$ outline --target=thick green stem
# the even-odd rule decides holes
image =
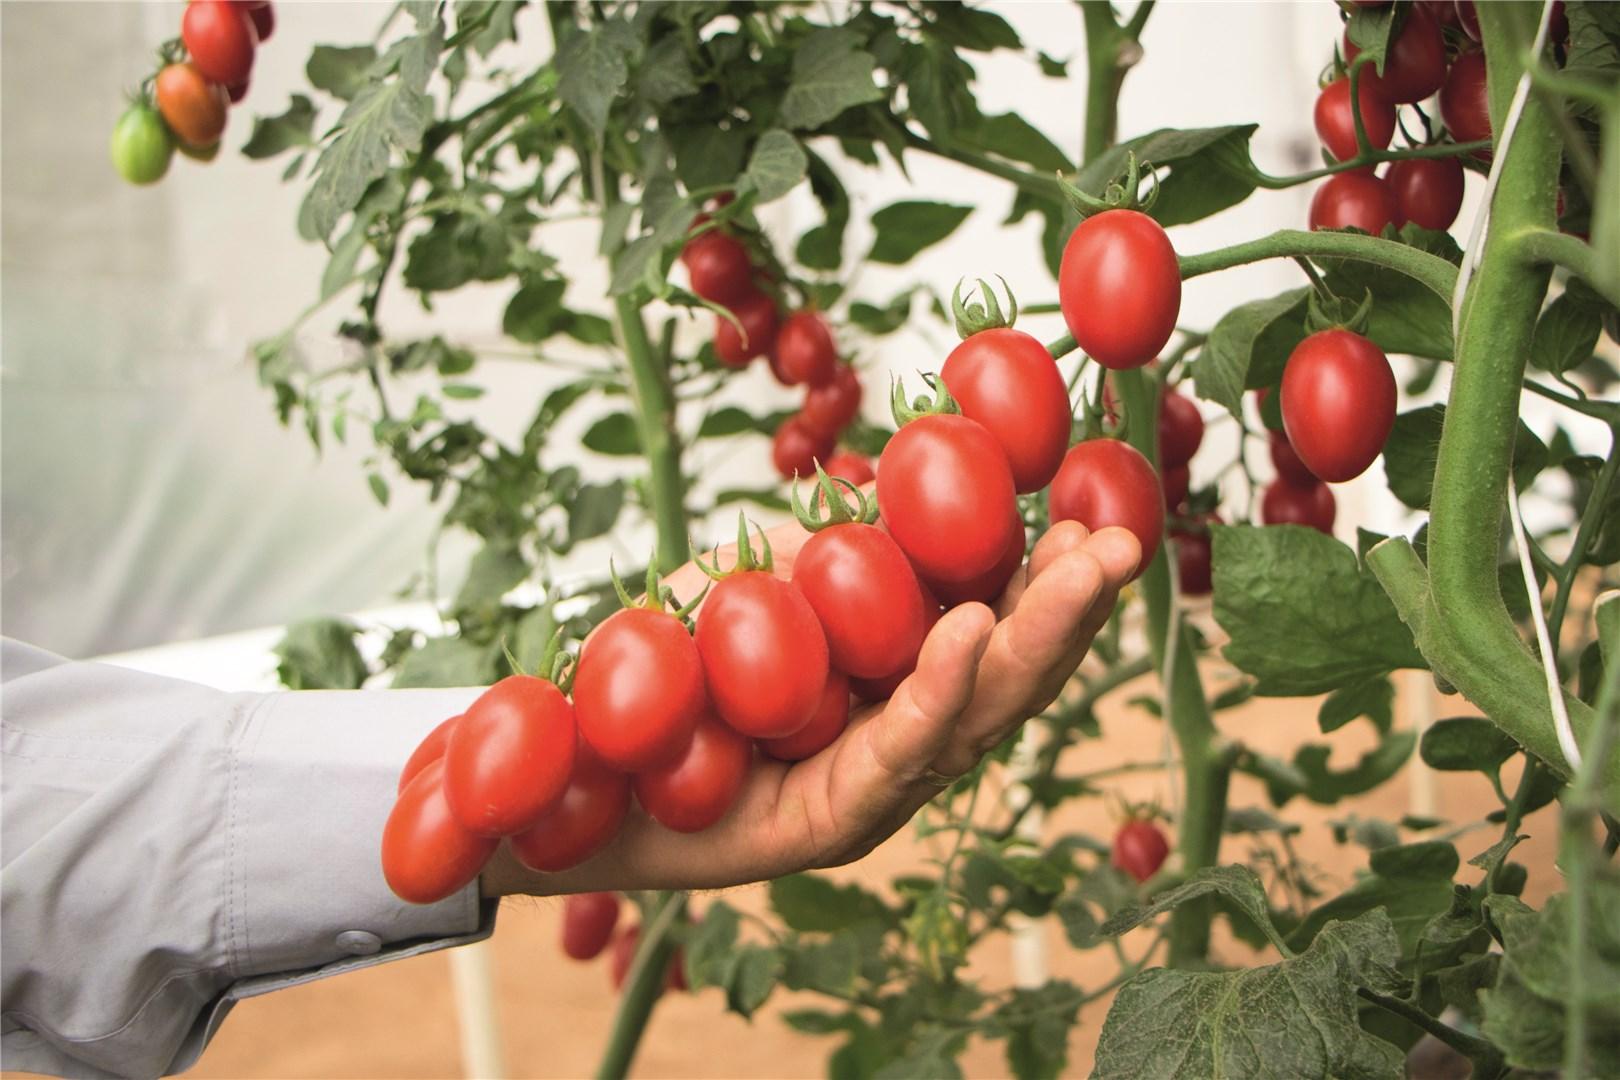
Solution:
[[[1478,1080],[1494,1080],[1506,1073],[1506,1064],[1500,1052],[1490,1042],[1463,1033],[1436,1019],[1414,1004],[1364,988],[1357,988],[1361,997],[1412,1023],[1468,1058],[1473,1063],[1473,1076]]]
[[[1108,0],[1080,0],[1087,48],[1087,92],[1082,157],[1083,162],[1096,158],[1117,140],[1117,100],[1126,72],[1140,56],[1140,46],[1121,30]]]
[[[681,467],[681,443],[675,426],[674,395],[663,359],[652,350],[639,309],[632,298],[625,296],[615,300],[618,340],[625,354],[636,411],[637,426],[649,470],[648,494],[657,531],[657,560],[661,571],[669,572],[687,562],[689,555],[685,502],[685,482]]]
[[[627,1074],[654,1006],[664,990],[668,968],[677,945],[670,931],[680,922],[687,905],[687,893],[675,892],[659,894],[662,902],[656,913],[643,927],[606,1049],[597,1071],[598,1080],[619,1080]]]
[[[1292,258],[1297,256],[1342,258],[1372,263],[1406,274],[1449,302],[1456,280],[1457,268],[1443,258],[1394,241],[1350,233],[1282,230],[1262,238],[1209,252],[1180,257],[1182,277],[1186,279],[1270,258]]]
[[[1532,262],[1562,267],[1591,286],[1612,304],[1620,308],[1620,283],[1604,279],[1597,254],[1591,245],[1577,237],[1546,228],[1532,228],[1523,232],[1516,240],[1522,254]]]

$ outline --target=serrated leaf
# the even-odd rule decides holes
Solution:
[[[486,613],[498,606],[501,597],[527,578],[529,570],[528,564],[517,551],[505,544],[492,542],[486,544],[473,557],[469,564],[466,576],[452,604],[452,609],[459,613]]]
[[[568,505],[568,532],[570,544],[576,544],[606,534],[616,522],[625,502],[625,488],[623,482],[616,480],[605,484],[582,484]]]
[[[1010,999],[986,1020],[987,1035],[1002,1034],[1007,1040],[1007,1058],[1013,1074],[1019,1080],[1054,1080],[1061,1075],[1067,1062],[1068,1036],[1087,997],[1080,988],[1065,980],[1052,980],[1037,988],[1015,988]]]
[[[277,673],[281,684],[292,690],[354,690],[362,686],[370,673],[356,645],[359,627],[349,620],[334,618],[312,618],[292,624],[272,650],[277,659]]]
[[[1309,288],[1296,288],[1274,297],[1247,303],[1229,312],[1215,324],[1193,364],[1194,388],[1199,397],[1222,405],[1235,416],[1242,416],[1242,398],[1245,390],[1277,383],[1290,353],[1306,335],[1304,320]]]
[[[702,921],[695,926],[684,947],[685,974],[688,982],[694,990],[713,985],[724,986],[732,964],[740,926],[740,919],[735,910],[722,901],[715,901],[704,912]]]
[[[585,122],[600,144],[613,101],[625,88],[629,76],[628,56],[639,46],[634,29],[622,18],[612,17],[572,36],[557,53],[558,94]]]
[[[1425,732],[1421,740],[1420,755],[1431,768],[1442,771],[1475,771],[1493,773],[1519,750],[1515,741],[1486,719],[1472,717],[1444,718],[1432,724]]]
[[[886,920],[889,916],[888,909],[879,898],[856,885],[839,886],[818,875],[802,873],[772,880],[769,889],[771,905],[787,927],[800,932],[830,932],[842,930],[869,920]]]
[[[757,142],[739,184],[740,190],[756,192],[758,203],[768,203],[791,192],[805,178],[808,160],[797,139],[787,132],[779,129],[765,132]]]
[[[814,129],[832,120],[846,109],[867,102],[881,100],[882,94],[873,79],[875,61],[871,54],[859,49],[860,36],[847,27],[831,27],[814,31],[800,43],[794,55],[791,78],[780,104],[779,117],[784,126],[794,129]]]
[[[640,434],[634,419],[627,413],[614,413],[603,417],[594,422],[581,438],[582,444],[587,448],[598,453],[619,456],[640,454],[641,450]]]
[[[924,249],[945,239],[970,215],[972,207],[925,201],[900,201],[884,207],[873,214],[871,220],[876,235],[868,258],[874,262],[899,265],[909,262]]]
[[[1229,865],[1201,868],[1181,885],[1154,898],[1152,903],[1144,906],[1132,905],[1116,913],[1103,924],[1101,931],[1105,936],[1116,936],[1136,927],[1155,916],[1194,899],[1217,894],[1223,896],[1255,924],[1285,956],[1288,950],[1272,922],[1264,887],[1255,873],[1246,866]]]
[[[305,70],[306,76],[313,87],[343,101],[351,101],[369,83],[368,74],[377,57],[375,49],[368,45],[348,47],[317,45],[312,51]]]
[[[461,637],[449,636],[429,639],[402,659],[391,685],[395,688],[457,687],[489,685],[499,676],[500,653],[497,647],[481,645]]]
[[[313,146],[315,141],[311,133],[316,111],[310,99],[301,94],[293,94],[285,112],[275,116],[255,116],[251,135],[241,149],[242,154],[251,159],[260,160],[274,156],[290,149]]]
[[[854,988],[860,967],[861,956],[857,942],[852,935],[838,935],[826,941],[812,942],[801,941],[783,951],[782,982],[791,989],[816,991],[839,997],[848,996]]]
[[[1199,129],[1161,129],[1115,145],[1086,164],[1075,177],[1075,185],[1090,194],[1101,196],[1109,183],[1126,172],[1126,152],[1134,152],[1138,163],[1149,162],[1156,168],[1169,170],[1162,180],[1159,194],[1149,212],[1163,226],[1191,223],[1241,202],[1254,191],[1254,170],[1248,144],[1258,125],[1248,124]]]
[[[697,92],[700,87],[692,72],[690,62],[683,43],[677,35],[662,37],[650,47],[638,68],[637,85],[641,96],[654,105],[662,105]]]
[[[1561,375],[1592,358],[1602,329],[1601,315],[1598,310],[1580,301],[1575,294],[1563,292],[1541,313],[1535,327],[1530,359],[1535,366],[1556,375]]]

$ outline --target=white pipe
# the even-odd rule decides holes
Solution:
[[[476,1080],[499,1080],[506,1075],[488,940],[449,950],[454,1002],[459,1028],[463,1075]]]

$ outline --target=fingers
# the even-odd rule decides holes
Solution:
[[[1038,539],[1025,565],[1016,573],[996,605],[998,616],[1004,618],[1012,613],[1029,582],[1033,580],[1059,556],[1069,551],[1080,549],[1090,532],[1078,522],[1064,521],[1054,525]]]

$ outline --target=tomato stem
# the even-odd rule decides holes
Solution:
[[[677,946],[671,931],[680,923],[689,899],[683,891],[656,894],[662,901],[654,916],[644,923],[605,1051],[597,1071],[598,1080],[619,1080],[627,1075],[654,1006],[663,992],[667,970]]]

